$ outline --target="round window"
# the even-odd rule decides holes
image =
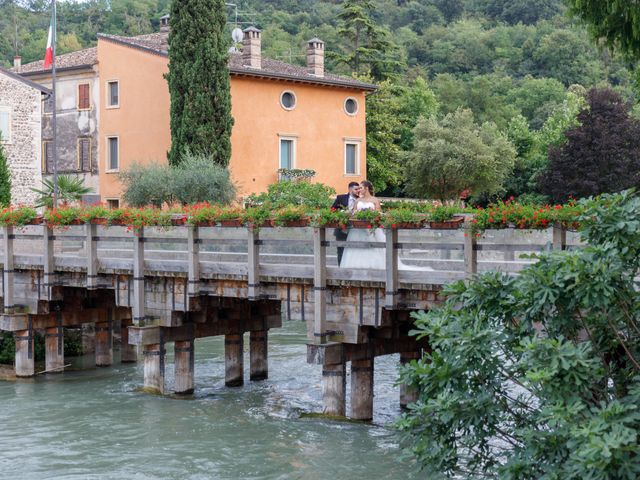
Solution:
[[[292,110],[296,105],[296,98],[294,93],[289,91],[286,91],[281,94],[280,102],[283,108],[287,110]]]
[[[355,115],[358,111],[358,104],[355,98],[347,98],[344,105],[344,109],[347,114],[351,115]]]

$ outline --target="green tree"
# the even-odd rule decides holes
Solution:
[[[228,66],[228,42],[225,30],[226,19],[225,6],[223,0],[173,0],[171,7],[171,30],[169,36],[169,72],[167,76],[171,98],[170,123],[172,143],[168,161],[173,165],[178,164],[186,151],[209,156],[213,162],[223,166],[228,166],[231,153],[230,137],[233,124],[231,115],[230,76]]]
[[[395,45],[390,38],[390,34],[386,28],[379,26],[373,18],[374,7],[372,0],[345,0],[339,17],[341,24],[338,33],[348,44],[340,54],[330,53],[329,57],[334,57],[338,62],[347,64],[356,75],[366,73],[365,67],[375,80],[383,80],[389,77],[396,76],[402,64],[398,59],[400,55]]]
[[[11,204],[11,178],[6,155],[3,148],[0,134],[0,206],[6,207]]]
[[[640,9],[637,2],[621,0],[568,0],[570,11],[579,17],[587,24],[592,35],[598,40],[603,39],[611,46],[619,49],[637,58],[640,57],[640,13]]]
[[[411,194],[423,198],[436,198],[442,200],[458,198],[461,192],[468,188],[473,195],[497,193],[514,166],[515,149],[494,124],[486,123],[479,126],[475,122],[471,111],[461,109],[439,120],[434,118],[420,119],[414,131],[414,150],[404,155],[407,163],[406,176],[407,191]]]
[[[428,338],[432,349],[403,370],[401,379],[418,389],[419,397],[400,422],[407,444],[423,468],[436,478],[541,479],[635,479],[640,477],[640,298],[635,278],[640,264],[640,198],[628,192],[585,202],[581,236],[588,246],[578,250],[541,254],[539,261],[515,276],[491,272],[447,287],[445,306],[416,316],[416,334]]]

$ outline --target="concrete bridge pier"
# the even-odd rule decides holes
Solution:
[[[95,327],[95,337],[96,341],[95,348],[95,360],[96,366],[101,367],[111,366],[113,363],[113,323],[110,317],[108,321],[96,322]]]
[[[64,370],[64,335],[62,326],[46,327],[45,334],[45,369],[47,373],[62,373]]]
[[[161,339],[160,343],[144,345],[144,349],[143,353],[144,359],[144,389],[151,393],[164,394],[165,388],[165,356],[166,354],[164,341]]]
[[[176,341],[174,350],[175,354],[175,371],[174,392],[177,394],[191,394],[194,390],[194,354],[195,340],[192,338],[191,340],[181,341]]]
[[[345,405],[346,393],[346,366],[345,361],[337,364],[329,364],[323,366],[322,377],[323,411],[324,414],[335,416],[345,416],[346,409]]]
[[[408,385],[404,384],[400,384],[400,407],[404,409],[410,404],[416,402],[418,398],[418,391],[412,387]],[[401,365],[404,365],[412,360],[416,360],[421,358],[421,352],[417,351],[411,351],[407,352],[400,352],[400,361]]]
[[[374,381],[374,357],[361,360],[351,360],[351,418],[355,420],[371,420],[373,417],[373,403],[374,395],[373,391]]]
[[[32,329],[16,331],[14,336],[15,342],[15,373],[17,377],[31,377],[35,375],[35,368],[34,359],[35,355],[34,350],[34,344],[33,331]]]
[[[243,359],[244,355],[243,334],[225,334],[225,386],[232,387],[242,386],[244,382],[243,377]]]
[[[133,363],[137,362],[137,346],[129,344],[129,328],[132,324],[132,320],[129,318],[121,319],[121,363]]]
[[[263,380],[268,378],[268,330],[260,330],[258,331],[250,331],[250,380],[255,381]]]

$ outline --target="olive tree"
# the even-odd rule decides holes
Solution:
[[[413,195],[424,198],[434,197],[441,200],[455,199],[465,190],[469,190],[473,195],[497,193],[513,168],[516,152],[508,139],[504,137],[493,123],[475,124],[471,110],[459,109],[441,119],[431,118],[424,118],[419,121],[414,130],[414,149],[405,155],[407,192]]]
[[[636,277],[640,263],[640,198],[628,191],[583,201],[585,208],[581,236],[588,246],[580,250],[546,253],[517,277],[496,273],[486,273],[470,281],[457,283],[448,288],[444,307],[416,315],[416,336],[429,338],[432,350],[402,370],[402,379],[418,389],[418,399],[399,423],[408,446],[429,474],[459,478],[544,479],[635,479],[640,477],[640,297]]]

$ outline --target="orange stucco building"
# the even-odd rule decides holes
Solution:
[[[366,171],[366,153],[365,98],[376,86],[324,73],[324,44],[318,39],[309,40],[306,67],[295,66],[262,57],[260,49],[260,31],[250,27],[245,32],[243,52],[230,55],[232,111],[233,119],[231,173],[241,195],[265,190],[268,185],[278,181],[278,168],[312,169],[316,171],[315,180],[333,186],[338,192],[345,191],[349,181],[362,181]],[[166,162],[171,140],[169,125],[170,100],[167,82],[163,76],[168,71],[167,28],[165,24],[163,32],[135,37],[99,35],[97,49],[100,83],[99,148],[100,152],[99,189],[101,197],[113,205],[120,203],[121,187],[117,174],[134,163]]]

